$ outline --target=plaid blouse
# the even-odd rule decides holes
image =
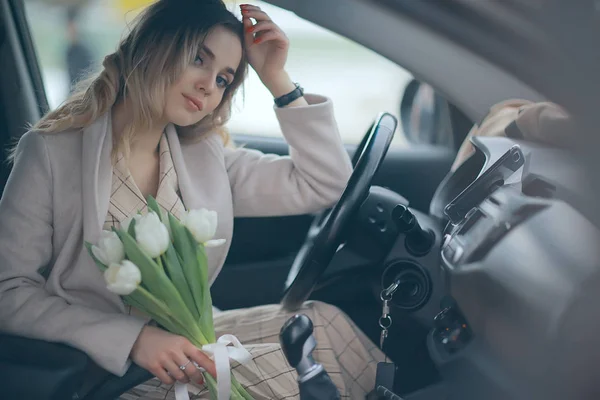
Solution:
[[[119,155],[117,162],[113,169],[111,192],[108,212],[102,229],[109,230],[131,216],[139,212],[143,214],[147,213],[147,202],[131,176],[127,163],[123,155]],[[180,219],[185,210],[180,194],[176,172],[174,168],[166,135],[162,135],[159,144],[159,184],[156,198],[157,202],[162,209],[173,214],[176,218]]]

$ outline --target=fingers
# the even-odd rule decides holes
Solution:
[[[244,36],[245,46],[248,47],[253,43],[254,39],[254,34],[252,29],[253,27],[252,21],[249,18],[243,17],[242,20],[244,28]]]
[[[151,326],[144,326],[131,352],[131,357],[134,362],[150,372],[165,384],[173,384],[176,380],[185,384],[192,380],[196,382],[203,383],[201,374],[194,362],[198,363],[201,367],[209,369],[216,377],[214,365],[209,358],[192,344],[188,339]],[[186,355],[187,352],[194,357]]]
[[[241,5],[240,7],[242,11],[242,21],[244,25],[245,33],[245,39],[246,45],[256,44],[273,40],[282,40],[284,45],[287,40],[285,35],[275,23],[271,20],[269,16],[258,7],[251,5]],[[256,19],[256,24],[253,24],[250,18]]]
[[[182,353],[176,357],[176,362],[181,366],[185,367],[183,371],[190,381],[193,381],[201,384],[205,382],[204,381],[202,374],[196,367],[192,361],[192,360]]]
[[[186,360],[179,365],[179,361],[172,359],[167,359],[162,362],[163,368],[168,371],[169,375],[176,380],[183,383],[189,383],[189,378],[184,371],[180,369],[180,365],[184,365],[188,362]],[[185,356],[180,358],[185,359]],[[186,368],[187,370],[187,365]]]
[[[284,39],[280,33],[273,31],[265,31],[255,38],[254,43],[256,44],[265,42],[269,41],[278,40],[280,41]]]
[[[273,22],[269,20],[270,21],[261,21],[253,25],[245,25],[245,29],[246,33],[257,33],[265,31],[273,30],[277,30],[279,29],[277,25]]]
[[[197,363],[199,367],[203,368],[215,378],[216,378],[216,370],[214,362],[204,353],[193,345],[190,345],[184,349],[185,355],[191,360]]]
[[[251,5],[243,4],[245,5],[240,5],[242,16],[248,18],[253,18],[257,21],[271,21],[270,17],[263,11],[259,7]]]
[[[175,381],[163,367],[162,365],[157,365],[149,369],[149,373],[150,372],[155,376],[163,383],[169,385],[174,383]]]
[[[284,47],[288,41],[286,36],[279,28],[276,24],[271,21],[262,21],[254,25],[247,19],[244,19],[246,45],[255,44],[276,40],[281,42],[281,46]]]
[[[260,43],[271,40],[286,40],[286,37],[272,21],[264,21],[258,23],[254,25],[249,26],[246,30],[246,35],[250,35],[246,40],[257,44]]]

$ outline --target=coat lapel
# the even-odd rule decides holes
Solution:
[[[98,241],[107,214],[110,201],[112,181],[112,164],[111,160],[112,144],[112,129],[111,112],[109,111],[83,130],[82,147],[82,187],[83,233],[84,241],[94,243]],[[125,306],[119,296],[107,290],[100,272],[89,256],[83,256],[89,264],[88,273],[92,274],[90,278],[97,287],[98,292],[121,313],[125,313]],[[88,253],[84,246],[81,252]]]
[[[111,157],[112,147],[112,139],[111,112],[109,111],[95,121],[83,131],[82,158],[82,190],[83,210],[84,240],[93,243],[97,241],[107,214],[110,200],[112,167]]]
[[[167,137],[175,170],[177,174],[180,193],[186,210],[204,208],[217,210],[227,198],[223,198],[223,189],[227,194],[231,194],[227,184],[227,174],[222,161],[216,157],[210,145],[205,141],[201,141],[189,143],[181,143],[174,125],[170,124],[166,128]]]
[[[195,143],[182,145],[174,125],[168,124],[166,131],[174,167],[177,174],[179,187],[185,210],[205,208],[217,211],[219,221],[215,238],[221,238],[226,239],[226,245],[219,247],[206,249],[209,266],[209,275],[210,285],[214,282],[225,259],[231,242],[233,226],[231,190],[229,184],[227,172],[221,155],[215,153],[208,141],[200,141]]]
[[[199,207],[195,202],[196,197],[192,192],[192,187],[189,174],[187,169],[178,135],[175,126],[172,124],[168,124],[165,130],[173,164],[177,175],[178,184],[184,206],[186,210],[187,210]]]

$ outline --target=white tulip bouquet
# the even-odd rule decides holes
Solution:
[[[222,245],[226,240],[214,239],[217,223],[217,213],[204,209],[189,211],[179,220],[169,213],[162,212],[154,198],[148,197],[148,213],[144,215],[139,214],[121,224],[121,228],[103,232],[97,245],[86,242],[86,246],[92,258],[103,272],[108,290],[122,296],[125,303],[148,315],[166,330],[185,337],[194,345],[213,356],[217,369],[217,382],[209,373],[203,373],[212,397],[222,399],[223,393],[229,393],[232,399],[253,399],[236,380],[229,370],[229,357],[244,363],[251,356],[232,335],[216,340],[212,312],[212,302],[208,280],[208,268],[205,248]],[[226,364],[223,369],[223,353]],[[224,347],[232,343],[235,347]]]

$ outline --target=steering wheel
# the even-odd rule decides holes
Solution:
[[[285,283],[284,292],[281,304],[286,311],[295,311],[308,299],[319,279],[331,261],[338,248],[344,239],[344,233],[352,217],[356,213],[367,196],[373,179],[383,160],[390,146],[398,121],[394,116],[388,113],[380,113],[374,123],[361,142],[353,158],[354,170],[340,199],[330,212],[317,216],[310,227],[306,240],[295,258]]]

